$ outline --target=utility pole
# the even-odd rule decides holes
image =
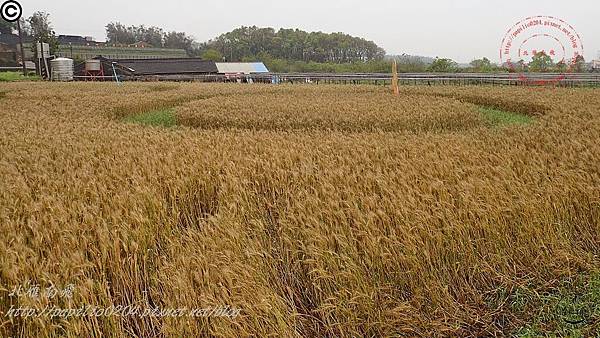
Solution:
[[[21,55],[21,59],[23,72],[23,76],[26,77],[27,75],[27,69],[26,65],[24,48],[23,46],[22,31],[20,23],[20,19],[18,20],[17,21],[17,27],[19,38],[20,49]]]

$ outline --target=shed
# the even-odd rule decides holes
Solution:
[[[101,61],[102,67],[105,71],[112,71],[113,63],[118,72],[124,75],[138,77],[136,76],[177,75],[204,75],[217,74],[218,70],[214,62],[195,58],[173,58],[151,59],[109,59],[100,56],[93,58]],[[76,75],[85,76],[85,64],[81,63],[76,66]]]
[[[155,59],[111,59],[98,56],[92,59],[100,60],[101,72],[105,77],[112,77],[114,72],[121,78],[132,80],[140,80],[155,79],[179,81],[180,80],[190,80],[209,75],[216,76],[218,71],[214,62],[195,58],[177,58]],[[104,78],[100,76],[90,79],[85,66],[86,62],[81,62],[75,65],[75,70],[76,78],[88,80],[111,80],[110,78]]]
[[[213,61],[207,61],[196,58],[168,58],[164,59],[120,59],[108,60],[114,62],[120,67],[125,68],[131,71],[133,75],[163,75],[214,74],[218,73],[218,69]]]

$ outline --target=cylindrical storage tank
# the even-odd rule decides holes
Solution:
[[[101,62],[102,61],[98,60],[91,59],[86,61],[85,66],[86,71],[91,72],[97,72],[101,71]]]
[[[73,81],[74,71],[74,63],[72,59],[66,58],[57,58],[50,61],[51,69],[51,79],[54,81]]]

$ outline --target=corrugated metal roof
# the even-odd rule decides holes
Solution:
[[[257,62],[255,63],[216,63],[217,68],[219,73],[224,74],[243,74],[264,73],[268,73],[269,71],[265,65],[261,62]]]
[[[253,63],[254,68],[257,73],[269,73],[269,71],[265,65],[261,62],[259,63]]]
[[[191,58],[172,58],[168,59],[121,59],[107,60],[116,62],[120,66],[131,70],[134,75],[150,75],[173,74],[196,74],[217,73],[217,68],[214,62]]]

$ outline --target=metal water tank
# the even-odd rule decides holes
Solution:
[[[90,59],[85,62],[85,68],[87,72],[97,72],[101,71],[101,61],[99,60]]]
[[[66,58],[57,58],[50,61],[51,69],[51,79],[54,81],[73,81],[74,69],[74,63],[72,59]]]

